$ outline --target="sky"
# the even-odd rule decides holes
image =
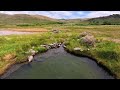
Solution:
[[[7,14],[12,14],[10,15],[17,14],[23,14],[38,15],[42,15],[47,16],[52,18],[61,19],[68,19],[83,18],[90,18],[99,17],[106,16],[114,14],[120,14],[120,11],[0,11],[0,13]]]

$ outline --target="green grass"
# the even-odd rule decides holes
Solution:
[[[0,36],[0,51],[1,49],[0,53],[0,57],[3,58],[6,54],[15,53],[17,57],[16,62],[19,62],[23,60],[24,61],[25,59],[23,58],[27,58],[25,57],[29,55],[26,53],[26,52],[33,47],[36,47],[33,49],[41,53],[45,51],[46,51],[46,49],[42,47],[40,47],[40,45],[45,44],[50,44],[56,42],[61,42],[61,39],[62,41],[65,35],[63,34],[58,34],[56,35],[52,33],[43,33],[45,34],[41,34],[25,35],[16,35],[4,36]]]
[[[4,67],[11,62],[5,61],[4,62],[3,57],[8,54],[13,54],[13,52],[16,56],[16,58],[15,62],[20,62],[25,61],[27,57],[30,54],[26,53],[26,52],[33,47],[35,47],[35,50],[40,52],[41,53],[45,51],[46,51],[46,49],[42,47],[39,46],[42,44],[48,44],[58,42],[65,42],[66,46],[67,44],[67,49],[71,52],[72,52],[76,53],[80,55],[84,55],[95,58],[97,61],[101,63],[109,69],[110,69],[112,73],[113,73],[118,77],[116,78],[120,78],[120,25],[101,25],[99,24],[105,24],[109,24],[108,21],[112,23],[110,24],[115,24],[120,22],[119,18],[118,15],[116,16],[116,15],[112,18],[110,17],[106,18],[105,20],[103,19],[93,19],[90,24],[90,22],[86,20],[87,21],[75,20],[70,20],[64,21],[64,20],[60,22],[59,20],[55,20],[47,18],[42,19],[42,17],[40,18],[32,17],[28,15],[20,15],[10,16],[6,15],[2,14],[4,15],[0,15],[0,30],[9,29],[16,29],[20,31],[19,29],[22,29],[24,32],[24,29],[28,29],[26,31],[30,29],[31,29],[34,31],[36,27],[38,31],[41,28],[49,30],[57,29],[62,31],[58,34],[50,33],[51,32],[45,33],[41,33],[29,35],[16,35],[4,36],[0,36],[0,71]],[[89,47],[84,44],[81,43],[79,39],[78,41],[78,37],[83,31],[88,31],[97,38],[97,39],[101,41],[98,43],[97,41],[96,46],[97,47]],[[79,47],[83,49],[83,51],[81,52],[76,51],[72,50],[76,47]],[[113,42],[113,41],[117,41],[118,43]],[[96,25],[94,24],[98,24],[100,25]],[[86,49],[90,49],[89,51]],[[118,18],[113,18],[116,17]],[[94,25],[90,25],[91,24],[92,24]],[[111,41],[106,41],[109,40]]]
[[[28,55],[26,52],[34,46],[36,51],[38,51],[41,53],[45,51],[46,51],[46,49],[39,46],[42,44],[48,44],[58,42],[65,42],[66,46],[67,44],[67,49],[71,52],[76,53],[80,55],[83,55],[91,57],[96,59],[98,63],[101,63],[106,67],[114,74],[115,74],[117,78],[120,78],[120,43],[116,43],[111,40],[116,39],[120,40],[120,26],[118,25],[98,25],[100,26],[94,25],[83,26],[73,25],[74,26],[70,25],[66,26],[67,25],[57,25],[57,23],[55,27],[55,25],[43,25],[40,27],[45,28],[46,28],[50,30],[57,27],[61,32],[57,34],[51,33],[52,32],[41,33],[29,35],[16,35],[4,36],[0,36],[0,66],[1,68],[5,66],[7,62],[2,60],[3,56],[7,54],[12,53],[16,54],[17,58],[16,57],[16,62],[20,62],[25,61]],[[94,35],[100,42],[98,42],[94,45],[97,47],[89,47],[84,44],[82,44],[78,38],[78,37],[82,31],[83,33],[84,31],[88,31]],[[79,47],[83,49],[83,51],[82,52],[74,51],[75,46],[76,47]],[[105,40],[103,40],[108,38],[110,38],[111,41]],[[30,28],[29,25],[28,28]],[[89,51],[87,50],[90,49]]]
[[[87,47],[87,46],[82,44],[76,39],[77,40],[73,39],[70,39],[70,40],[66,42],[67,48],[68,51],[69,49],[69,52],[74,53],[78,55],[86,56],[96,59],[98,63],[102,63],[102,65],[103,65],[109,69],[110,69],[111,72],[114,73],[117,78],[120,78],[120,69],[119,71],[120,65],[119,66],[120,60],[120,44],[118,43],[117,43],[110,41],[104,41],[104,40],[98,43],[96,43],[96,47]],[[83,51],[74,51],[75,46],[76,47],[78,47],[82,48]],[[89,49],[91,50],[86,50]]]

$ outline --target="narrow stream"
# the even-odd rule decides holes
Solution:
[[[15,65],[9,70],[8,71],[6,74],[1,77],[1,79],[113,79],[113,77],[111,76],[105,71],[101,68],[93,61],[88,58],[82,57],[78,57],[70,54],[65,51],[63,47],[61,47],[57,49],[52,49],[48,51],[45,53],[36,55],[35,58],[35,60],[31,63],[27,63]]]

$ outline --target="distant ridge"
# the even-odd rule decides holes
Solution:
[[[96,24],[109,25],[113,25],[111,24],[116,25],[120,25],[120,14],[115,14],[111,15],[102,17],[92,18],[88,20],[91,24]]]
[[[36,23],[49,22],[59,22],[57,21],[59,20],[55,19],[45,16],[39,15],[35,15],[21,14],[16,14],[12,15],[4,14],[0,13],[0,24],[17,24],[26,23],[30,24],[31,22],[31,24]]]
[[[82,18],[70,19],[56,19],[41,15],[37,15],[21,14],[16,14],[12,15],[0,13],[0,25],[18,25],[18,26],[22,24],[23,26],[23,24],[28,25],[32,25],[30,26],[34,25],[38,25],[49,24],[57,24],[68,23],[78,25],[92,24],[95,25],[120,25],[120,14],[115,14],[107,16],[94,18],[86,18],[80,19]]]

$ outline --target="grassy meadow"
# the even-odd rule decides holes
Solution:
[[[113,73],[116,78],[120,78],[120,26],[118,25],[81,25],[63,24],[46,25],[36,26],[30,27],[32,26],[4,26],[6,27],[1,26],[1,30],[4,29],[8,29],[18,31],[26,30],[31,31],[37,30],[39,32],[35,34],[21,35],[16,35],[0,36],[0,74],[7,68],[5,68],[8,64],[17,63],[18,63],[26,61],[27,57],[30,54],[25,52],[32,48],[40,53],[47,51],[45,48],[41,47],[40,46],[40,45],[45,44],[49,44],[57,42],[64,42],[66,46],[66,49],[70,52],[80,55],[88,56],[93,58],[99,63],[106,67]],[[98,42],[95,43],[95,47],[84,45],[86,44],[82,44],[80,39],[78,39],[79,35],[83,32],[90,32],[96,38]],[[60,33],[55,33],[51,32],[52,29],[56,29],[60,30]],[[82,48],[82,51],[74,51],[74,47],[75,49],[77,47]],[[45,33],[41,33],[41,31],[43,32]],[[7,58],[7,59],[5,58],[6,56]]]

